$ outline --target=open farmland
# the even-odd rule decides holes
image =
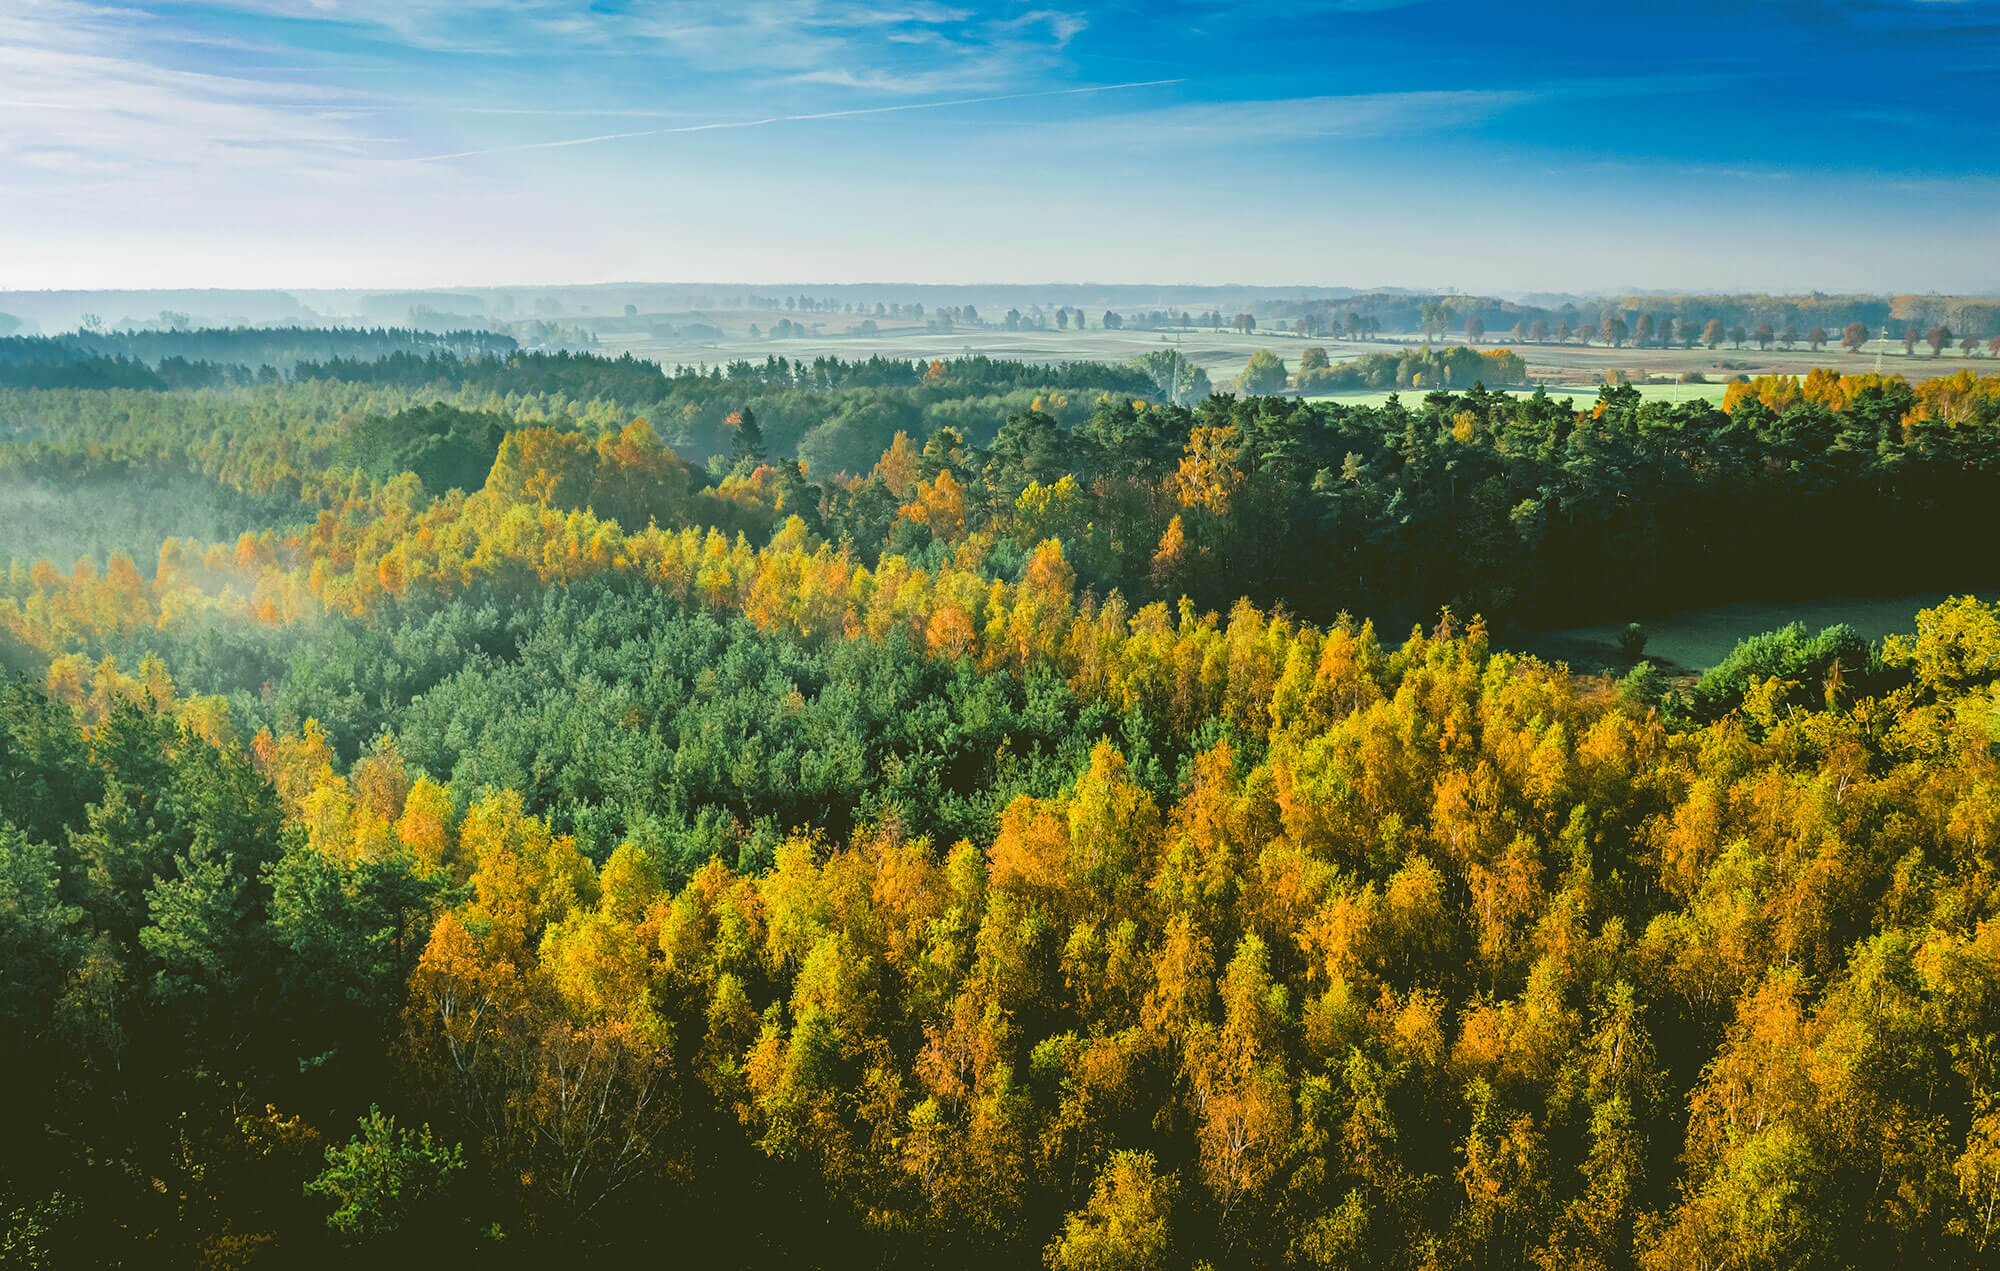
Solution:
[[[772,315],[759,311],[667,316],[662,324],[678,328],[697,323],[718,327],[724,334],[713,341],[660,338],[645,332],[598,328],[598,337],[605,350],[630,352],[668,366],[725,363],[740,359],[762,360],[771,355],[809,361],[822,355],[850,360],[878,356],[922,360],[982,355],[1035,362],[1122,361],[1162,348],[1175,347],[1219,383],[1238,374],[1253,353],[1264,347],[1295,358],[1299,350],[1318,345],[1337,358],[1357,357],[1390,347],[1382,342],[1311,341],[1286,333],[1217,331],[1204,328],[1165,331],[1045,328],[1011,331],[999,326],[961,326],[949,331],[928,330],[923,324],[877,323],[877,331],[860,330],[860,320],[838,319],[810,335],[790,339],[751,338],[747,327],[769,328]],[[1101,313],[1092,312],[1091,321],[1101,323]]]
[[[776,356],[809,361],[817,357],[927,359],[980,355],[1039,362],[1122,361],[1170,346],[1207,371],[1217,388],[1227,388],[1256,351],[1268,348],[1294,370],[1304,349],[1323,348],[1334,364],[1424,345],[1421,332],[1396,332],[1355,340],[1303,335],[1274,327],[1248,332],[1202,327],[1163,330],[1103,329],[1101,311],[1090,311],[1088,328],[1007,330],[996,323],[939,331],[923,325],[838,315],[815,316],[811,334],[776,340],[762,334],[774,321],[767,310],[664,313],[639,320],[573,318],[595,333],[601,348],[675,365],[716,365]],[[1732,346],[1673,348],[1518,342],[1487,337],[1476,347],[1512,349],[1527,361],[1531,383],[1588,393],[1613,375],[1640,386],[1647,395],[1682,401],[1705,396],[1719,401],[1723,384],[1737,376],[1802,375],[1819,366],[1851,374],[1879,370],[1915,381],[1968,368],[1983,372],[1997,363],[1986,355],[1968,357],[1954,349],[1935,357],[1922,343],[1908,356],[1899,341],[1871,340],[1858,355],[1837,348]],[[1328,399],[1379,403],[1387,392],[1322,395]],[[677,333],[696,325],[721,332],[716,338],[687,338]],[[1433,338],[1435,346],[1464,343],[1463,333],[1448,332]],[[1714,387],[1677,383],[1688,375],[1700,375]]]

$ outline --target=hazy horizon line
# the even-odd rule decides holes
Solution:
[[[56,296],[80,294],[136,295],[170,293],[259,294],[329,293],[334,294],[489,292],[666,288],[788,291],[856,289],[1011,290],[1102,288],[1107,290],[1274,291],[1296,290],[1349,292],[1358,295],[1397,293],[1412,295],[1507,299],[1532,296],[1592,298],[1619,296],[1766,296],[1777,298],[1820,296],[1930,296],[1977,299],[2000,298],[2000,282],[1979,283],[1962,289],[1774,288],[1751,285],[1679,287],[1602,285],[1585,288],[1544,287],[1473,290],[1455,286],[1425,286],[1395,283],[1255,282],[1132,281],[1051,279],[1032,282],[977,281],[963,282],[884,279],[846,282],[794,280],[778,281],[676,279],[617,279],[598,281],[546,282],[478,282],[328,286],[276,284],[257,286],[77,286],[26,288],[0,287],[0,296]]]

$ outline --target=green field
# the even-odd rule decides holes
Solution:
[[[1674,384],[1670,385],[1633,385],[1648,400],[1687,401],[1705,400],[1720,403],[1727,384]],[[1393,395],[1399,395],[1407,402],[1420,400],[1426,390],[1417,388],[1398,390],[1360,390],[1352,392],[1314,395],[1306,400],[1360,406],[1379,406]],[[1597,386],[1552,384],[1544,387],[1552,398],[1570,398],[1581,405],[1596,399]],[[1505,391],[1525,395],[1538,391],[1533,387],[1509,389]]]
[[[1945,593],[1919,593],[1884,597],[1829,598],[1789,603],[1747,602],[1638,617],[1649,637],[1644,655],[1667,671],[1701,672],[1721,661],[1741,639],[1800,621],[1812,632],[1843,622],[1869,640],[1878,640],[1886,635],[1914,631],[1916,613],[1948,598]],[[1623,622],[1524,634],[1511,642],[1525,651],[1567,662],[1580,672],[1624,664],[1615,641],[1626,626]]]

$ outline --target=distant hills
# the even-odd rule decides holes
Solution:
[[[0,291],[0,334],[49,334],[86,327],[114,330],[202,327],[397,326],[437,331],[472,329],[508,330],[518,323],[717,311],[810,309],[872,311],[877,305],[972,306],[993,314],[1016,308],[1138,311],[1181,310],[1286,316],[1358,301],[1359,311],[1413,312],[1427,300],[1449,301],[1458,315],[1507,313],[1615,310],[1789,314],[1836,311],[1879,320],[1948,321],[1955,314],[2000,312],[1990,295],[1771,296],[1752,293],[1681,295],[1659,291],[1510,293],[1499,296],[1393,287],[1056,283],[1038,284],[807,283],[635,282],[579,285],[349,290],[251,290],[197,289]]]

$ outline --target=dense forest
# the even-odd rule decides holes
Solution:
[[[301,359],[268,377],[0,388],[0,888],[0,1259],[30,1265],[303,1266],[461,1250],[489,1260],[671,1252],[695,1265],[1430,1268],[2000,1266],[2000,607],[1957,598],[1876,646],[1841,628],[1757,637],[1698,680],[1670,681],[1645,661],[1570,668],[1511,651],[1517,628],[1748,596],[1990,586],[2000,501],[2000,377],[1781,376],[1735,386],[1722,404],[1501,394],[1448,378],[1376,407],[1197,392],[1177,366],[817,359],[683,369],[575,354],[475,356],[384,347]]]
[[[511,355],[518,346],[512,337],[491,332],[467,330],[437,333],[395,328],[242,327],[221,329],[82,330],[54,337],[0,337],[0,383],[10,387],[185,388],[254,383],[290,374],[298,364],[332,360],[372,362],[395,355],[422,358],[491,358]]]

